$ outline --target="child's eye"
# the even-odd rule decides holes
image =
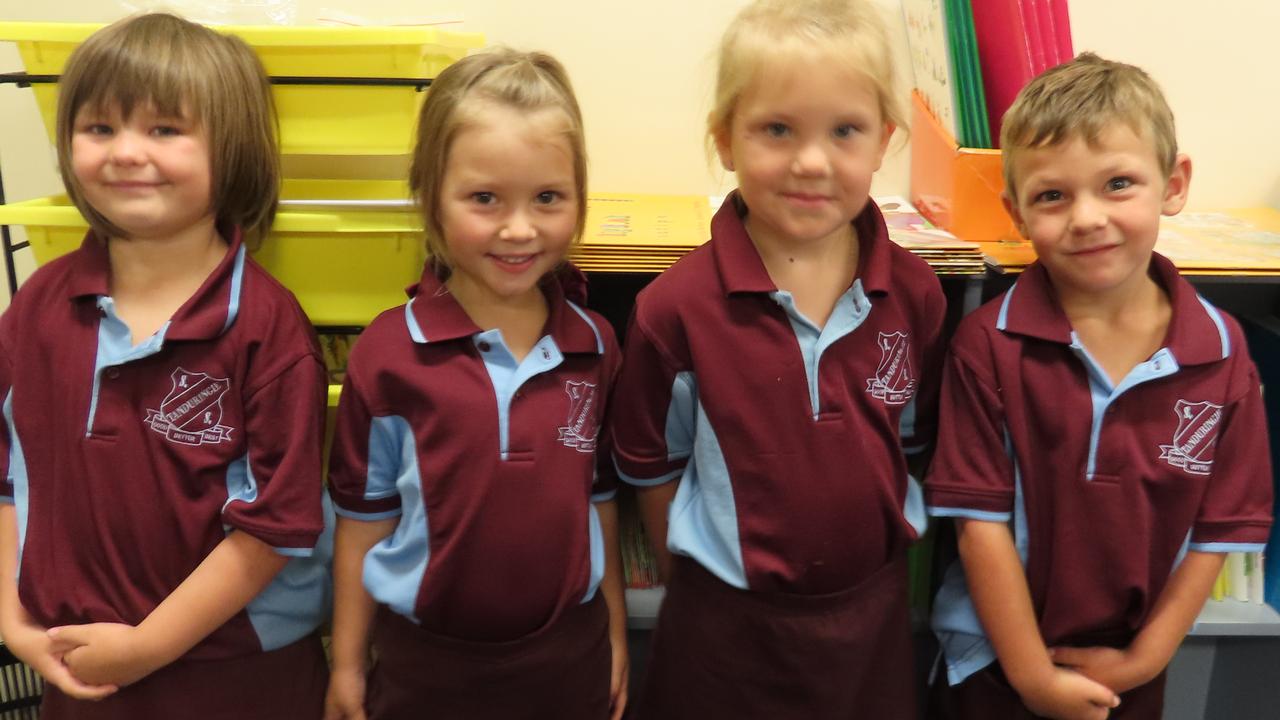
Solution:
[[[839,139],[843,139],[848,138],[855,134],[860,129],[856,126],[849,123],[838,125],[832,132],[833,136]]]
[[[789,133],[790,129],[786,124],[778,122],[772,122],[765,125],[764,128],[765,133],[771,137],[778,138],[784,137]]]
[[[110,125],[99,123],[91,123],[83,126],[82,125],[81,132],[90,135],[105,136],[109,136],[113,131]]]
[[[1123,190],[1133,185],[1133,181],[1127,177],[1116,177],[1109,180],[1106,186],[1108,190],[1114,192]]]
[[[535,199],[536,203],[542,205],[549,205],[561,199],[561,193],[554,191],[543,191],[538,194]]]
[[[1039,203],[1050,202],[1055,202],[1062,199],[1062,192],[1055,190],[1048,190],[1040,193],[1035,196],[1033,202]]]
[[[163,125],[154,127],[151,132],[154,135],[158,137],[172,137],[181,135],[182,133],[178,127]]]
[[[483,191],[471,193],[471,199],[478,204],[483,205],[490,205],[496,203],[496,197],[493,192]]]

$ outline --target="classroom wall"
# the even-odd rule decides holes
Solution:
[[[732,187],[731,178],[707,163],[702,138],[711,85],[713,49],[725,24],[748,0],[543,0],[537,3],[493,0],[170,0],[165,6],[199,16],[265,23],[268,11],[300,25],[325,16],[359,16],[373,23],[464,17],[464,29],[482,31],[492,42],[551,51],[568,65],[586,117],[592,188],[598,191],[698,194],[722,193]],[[1146,67],[1164,87],[1177,117],[1179,141],[1195,163],[1190,209],[1233,206],[1280,205],[1280,146],[1274,126],[1280,111],[1280,44],[1274,42],[1274,30],[1280,26],[1280,5],[1269,0],[1124,0],[1071,0],[1074,46]],[[27,199],[60,191],[54,160],[28,90],[0,85],[0,166],[9,200]],[[156,5],[150,0],[0,0],[0,20],[111,21],[138,7]],[[909,147],[898,141],[875,181],[874,194],[908,194]],[[905,92],[911,75],[899,0],[875,0],[890,16]],[[0,42],[0,72],[22,69],[15,48]],[[321,175],[324,163],[304,162],[292,166],[298,174]]]

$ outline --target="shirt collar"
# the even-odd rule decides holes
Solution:
[[[202,340],[217,337],[233,324],[238,314],[243,286],[243,274],[246,255],[239,227],[222,234],[228,239],[228,247],[223,258],[195,292],[172,316],[166,334],[166,340]],[[96,304],[98,298],[110,295],[110,264],[106,241],[90,230],[74,258],[68,292],[70,299],[77,301],[92,298]]]
[[[540,284],[548,303],[548,316],[542,335],[550,335],[562,353],[604,353],[603,340],[595,323],[582,308],[586,300],[586,276],[569,262],[560,269],[544,277]],[[411,299],[405,308],[407,325],[413,342],[426,344],[471,337],[483,331],[471,319],[449,291],[442,278],[443,271],[429,260],[418,284],[405,289]]]
[[[1157,253],[1153,253],[1150,267],[1153,277],[1169,296],[1172,309],[1170,323],[1163,347],[1170,350],[1180,365],[1202,364],[1226,358],[1230,351],[1230,343],[1220,314],[1203,300],[1187,280],[1180,275],[1171,261]],[[1060,305],[1047,272],[1039,261],[1026,270],[1004,296],[996,327],[1003,331],[1067,345],[1072,343],[1072,327]]]
[[[726,294],[745,292],[773,292],[777,290],[746,230],[743,220],[747,211],[735,189],[725,200],[712,219],[712,251]],[[859,266],[857,274],[866,293],[887,293],[890,288],[891,258],[892,249],[883,216],[875,202],[869,199],[864,209],[851,221],[859,242]]]

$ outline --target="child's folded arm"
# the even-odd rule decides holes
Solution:
[[[1087,717],[1098,709],[1114,707],[1118,702],[1116,695],[1104,686],[1076,672],[1055,666],[1040,633],[1025,575],[1009,529],[1004,523],[969,520],[961,520],[957,530],[960,555],[967,577],[982,580],[968,584],[976,611],[1007,678],[1029,709],[1038,714],[1053,717]]]

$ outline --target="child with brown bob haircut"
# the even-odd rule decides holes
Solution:
[[[1040,258],[1006,292],[963,320],[953,342],[944,378],[938,451],[925,488],[931,515],[956,518],[961,561],[949,568],[935,605],[933,624],[943,646],[947,672],[935,682],[929,714],[935,718],[1157,718],[1162,715],[1165,669],[1211,590],[1226,552],[1263,550],[1272,519],[1271,472],[1259,381],[1237,322],[1202,299],[1167,259],[1153,251],[1162,215],[1177,214],[1186,202],[1192,164],[1176,147],[1173,116],[1155,82],[1139,68],[1085,54],[1036,78],[1022,91],[1004,119],[1005,205]]]
[[[328,671],[316,628],[327,614],[328,578],[321,472],[324,371],[312,328],[293,296],[246,255],[246,240],[263,236],[276,209],[279,180],[275,116],[264,70],[247,44],[169,14],[129,18],[92,34],[69,58],[59,86],[57,141],[62,181],[92,227],[80,248],[36,270],[0,320],[0,396],[5,399],[0,451],[5,476],[0,507],[0,631],[9,650],[45,677],[42,718],[319,718]]]

